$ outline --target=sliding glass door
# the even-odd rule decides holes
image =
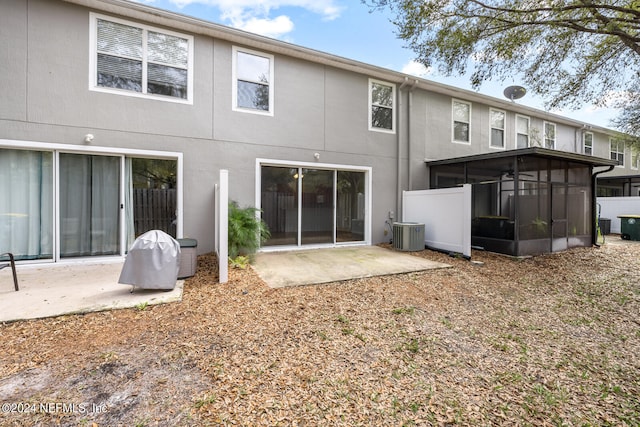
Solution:
[[[178,159],[131,157],[121,154],[73,153],[48,150],[0,148],[0,253],[12,252],[17,260],[56,260],[80,257],[123,255],[138,236],[152,229],[162,230],[176,238],[178,234]]]
[[[365,240],[365,173],[357,171],[337,171],[336,230],[336,242],[356,242]]]
[[[264,246],[285,246],[318,245],[365,241],[365,172],[330,169],[262,165],[261,170],[261,202],[262,218],[269,228],[271,236]]]
[[[298,239],[298,199],[299,169],[295,168],[272,166],[263,166],[261,170],[261,189],[262,219],[266,223],[271,235],[266,244],[270,246],[289,245],[297,245]]]
[[[121,157],[61,153],[59,157],[59,178],[60,250],[60,258],[101,255],[116,255],[120,253],[120,177]]]
[[[302,192],[301,215],[301,244],[311,244],[334,243],[335,232],[334,197],[334,187],[335,171],[327,170],[306,169],[302,167]]]
[[[53,258],[54,207],[53,188],[53,152],[6,149],[0,149],[0,253],[12,252],[17,260],[36,260]]]
[[[177,238],[177,164],[176,160],[141,158],[134,158],[126,157],[125,162],[125,206],[130,244],[137,237],[150,230],[160,230],[172,236]]]

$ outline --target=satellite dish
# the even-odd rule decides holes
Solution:
[[[509,86],[503,92],[505,97],[509,99],[513,102],[514,100],[519,99],[525,96],[526,92],[526,88],[519,86]]]

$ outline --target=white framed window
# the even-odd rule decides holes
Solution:
[[[396,126],[395,103],[396,94],[395,93],[396,88],[394,84],[389,83],[372,79],[369,79],[369,109],[368,114],[369,130],[391,133],[395,133]]]
[[[490,109],[490,125],[491,129],[490,142],[490,147],[504,149],[505,147],[505,120],[506,114],[503,110]]]
[[[640,169],[640,151],[636,148],[632,147],[631,150],[631,169],[637,170]]]
[[[471,112],[472,106],[469,102],[452,99],[452,140],[456,143],[461,143],[470,144],[470,134]]]
[[[583,135],[583,153],[586,155],[593,155],[593,142],[594,134],[591,132],[584,132]]]
[[[516,148],[528,148],[530,144],[530,118],[525,116],[516,115]]]
[[[544,148],[555,149],[556,145],[556,124],[554,123],[544,121]]]
[[[193,36],[173,32],[90,12],[90,90],[115,93],[132,96],[145,97],[191,104],[193,100]]]
[[[233,46],[232,51],[233,58],[232,63],[233,84],[232,101],[232,110],[274,116],[274,57],[273,55]]]
[[[624,152],[625,146],[624,142],[614,138],[610,138],[610,156],[611,160],[614,160],[618,162],[618,167],[624,167]]]

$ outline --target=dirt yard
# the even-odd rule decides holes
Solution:
[[[217,268],[213,256],[200,257],[198,275],[186,282],[182,303],[22,322],[0,325],[0,426],[62,426],[353,425],[487,425],[640,426],[640,245],[610,245],[520,260],[475,251],[472,257],[483,265],[429,251],[412,254],[453,265],[450,269],[359,280],[324,285],[271,290],[250,270],[231,270],[229,284],[215,284]]]

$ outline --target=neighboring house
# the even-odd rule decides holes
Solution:
[[[428,162],[533,147],[563,151],[592,168],[633,157],[614,131],[483,95],[124,0],[31,0],[0,3],[0,86],[0,252],[13,251],[20,260],[46,260],[123,255],[135,236],[151,228],[161,228],[177,237],[196,237],[200,254],[214,250],[214,184],[220,170],[229,170],[229,196],[243,205],[259,206],[272,234],[264,249],[380,243],[389,240],[389,223],[400,218],[402,190],[432,188]],[[626,160],[613,174],[626,175],[637,173]],[[590,195],[581,214],[589,219],[593,213]]]

